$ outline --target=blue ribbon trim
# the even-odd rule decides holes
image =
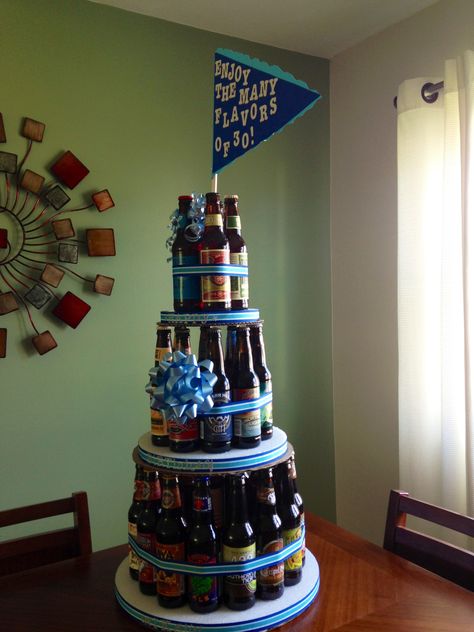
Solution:
[[[248,275],[248,266],[240,266],[229,264],[222,264],[220,265],[209,265],[187,266],[173,266],[172,271],[173,276],[187,276],[200,275],[200,276],[213,274],[217,275],[247,277]]]
[[[192,325],[230,323],[239,323],[254,322],[260,319],[259,309],[249,309],[247,310],[241,310],[222,312],[204,312],[182,313],[177,313],[169,311],[161,311],[160,316],[161,322],[165,324],[186,323]]]
[[[216,406],[209,411],[200,413],[203,416],[209,416],[227,414],[234,414],[238,412],[246,412],[262,408],[263,407],[272,402],[272,394],[271,392],[257,399],[249,400],[243,400],[223,405]]]
[[[263,555],[251,560],[243,562],[235,562],[223,564],[216,564],[208,566],[182,562],[176,562],[160,559],[141,548],[131,536],[129,536],[129,543],[131,547],[140,558],[148,562],[157,568],[167,571],[176,572],[188,575],[204,575],[202,576],[215,575],[241,574],[259,570],[282,562],[301,549],[304,542],[305,532],[304,526],[302,526],[302,536],[278,552]]]

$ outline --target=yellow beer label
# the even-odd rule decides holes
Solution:
[[[137,555],[129,544],[129,567],[133,570],[138,571],[139,567],[139,559]],[[137,536],[137,525],[129,522],[128,525],[128,534],[135,539]]]
[[[167,422],[163,417],[162,413],[158,410],[150,409],[151,415],[151,434],[157,436],[168,436],[168,426]]]
[[[171,349],[168,347],[160,348],[162,347],[156,347],[155,350],[155,361],[158,362],[162,361],[165,358],[166,354],[171,352]]]
[[[223,221],[222,216],[219,212],[218,214],[214,214],[206,215],[205,218],[205,226],[218,226],[222,227],[223,225]]]
[[[284,567],[286,571],[296,570],[302,567],[302,553],[300,549],[290,557],[284,562]],[[301,537],[302,533],[301,525],[294,529],[283,530],[283,541],[285,546],[286,546],[297,540]]]

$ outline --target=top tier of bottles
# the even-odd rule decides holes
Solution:
[[[177,233],[172,248],[173,269],[190,266],[231,264],[244,267],[248,266],[247,246],[241,234],[241,223],[238,208],[238,195],[226,196],[222,204],[218,193],[206,193],[205,224],[203,233],[195,230],[196,226],[188,215],[193,203],[193,196],[183,195],[178,198],[179,210]],[[247,276],[210,275],[181,275],[174,273],[173,280],[174,311],[180,313],[208,312],[247,309],[249,305],[249,285]]]

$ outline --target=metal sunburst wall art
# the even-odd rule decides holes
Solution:
[[[89,257],[116,256],[114,231],[110,228],[91,228],[85,230],[85,240],[78,239],[72,221],[68,215],[95,209],[101,213],[115,206],[107,189],[90,194],[90,203],[76,208],[65,189],[72,190],[89,174],[89,169],[70,151],[63,152],[50,168],[52,179],[47,182],[43,176],[27,168],[26,164],[34,143],[42,142],[45,130],[45,124],[30,118],[23,118],[21,134],[27,141],[26,152],[20,161],[16,154],[0,150],[0,326],[5,316],[18,310],[25,311],[32,333],[31,343],[40,356],[56,348],[57,343],[50,330],[40,331],[34,323],[34,310],[45,310],[48,314],[75,329],[90,310],[90,305],[70,290],[60,295],[58,289],[65,275],[69,274],[87,284],[96,292],[103,295],[111,295],[114,283],[114,278],[98,274],[93,279],[80,274],[70,267],[78,264],[80,251],[85,250]],[[1,326],[0,331],[0,359],[7,356],[7,328]],[[0,112],[0,143],[7,143],[3,116]]]

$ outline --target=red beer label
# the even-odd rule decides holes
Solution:
[[[184,575],[159,569],[157,571],[157,591],[159,595],[170,597],[178,597],[185,593],[185,584]],[[156,554],[159,559],[171,561],[185,561],[185,547],[184,542],[175,544],[163,544],[156,541]]]

